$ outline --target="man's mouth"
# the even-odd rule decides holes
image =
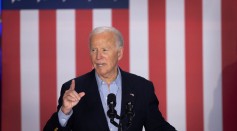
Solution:
[[[100,64],[96,64],[96,66],[101,67],[105,65],[102,63]]]

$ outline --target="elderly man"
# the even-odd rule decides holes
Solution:
[[[98,27],[92,31],[89,38],[90,56],[92,64],[94,68],[93,70],[86,74],[64,83],[61,90],[61,95],[58,101],[58,111],[51,116],[44,128],[45,131],[50,130],[96,131],[120,131],[124,130],[135,131],[142,131],[143,127],[148,131],[175,131],[175,128],[165,121],[158,108],[158,101],[154,91],[153,83],[139,76],[123,71],[118,65],[118,61],[122,59],[123,55],[124,42],[121,33],[116,29],[112,27]]]

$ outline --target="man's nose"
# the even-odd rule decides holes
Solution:
[[[96,58],[97,59],[101,59],[102,58],[102,54],[101,51],[97,51]]]

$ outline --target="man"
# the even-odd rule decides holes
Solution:
[[[58,111],[54,113],[45,126],[43,130],[62,130],[85,131],[115,131],[121,130],[138,131],[142,131],[143,125],[147,131],[175,131],[174,127],[165,121],[158,108],[158,101],[155,95],[153,83],[139,76],[125,72],[118,67],[118,62],[123,56],[123,39],[121,33],[116,29],[112,27],[98,27],[92,31],[89,38],[90,48],[90,56],[92,64],[94,68],[91,72],[76,78],[63,84],[61,91],[61,95],[58,101]],[[116,100],[115,110],[107,105],[107,96],[112,93],[115,94]],[[113,113],[123,117],[119,121],[119,117],[110,118],[118,125],[110,123],[109,113]],[[112,110],[116,112],[111,112]]]

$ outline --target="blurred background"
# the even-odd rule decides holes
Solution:
[[[114,0],[59,0],[55,1],[47,0],[2,0],[1,27],[1,68],[1,131],[40,131],[55,110],[56,112],[57,100],[60,94],[61,84],[75,77],[83,74],[91,70],[88,49],[88,36],[90,31],[97,26],[113,26],[120,30],[124,36],[125,46],[124,58],[118,63],[123,70],[134,73],[152,81],[155,87],[155,91],[160,103],[159,107],[165,119],[180,131],[234,131],[237,119],[237,107],[236,103],[237,95],[237,2],[233,0]]]
[[[2,0],[0,0],[0,94],[3,94],[2,93],[1,88],[2,90],[1,86],[2,88]],[[2,103],[2,98],[1,100],[2,96],[3,95],[1,95],[0,100],[0,113],[1,111],[0,116],[2,119],[1,115],[2,113],[1,109],[2,110],[1,106],[2,107],[1,101]],[[2,129],[1,126],[0,124],[0,129]],[[1,124],[1,119],[0,122]]]

